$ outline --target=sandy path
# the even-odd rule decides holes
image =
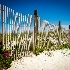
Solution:
[[[45,55],[46,52],[41,54],[37,56],[33,55],[33,57],[23,57],[20,62],[20,60],[17,61],[19,62],[13,62],[11,68],[7,70],[70,70],[70,55],[66,56],[65,56],[60,52],[62,51],[54,51],[52,57],[47,57],[49,56]],[[70,49],[68,52],[67,50],[67,54],[70,53]]]

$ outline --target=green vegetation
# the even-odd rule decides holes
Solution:
[[[3,69],[7,69],[11,67],[12,60],[12,56],[10,56],[9,52],[11,51],[7,50],[2,50],[0,47],[0,68],[3,70]]]
[[[2,34],[0,34],[0,40],[2,40]]]
[[[34,53],[36,56],[43,52],[45,50],[49,52],[47,53],[45,53],[49,56],[53,55],[52,54],[52,53],[48,51],[51,50],[51,45],[52,45],[54,44],[50,42],[49,48],[48,49],[44,49],[47,47],[43,47],[41,48],[37,46],[36,47]],[[60,45],[56,47],[55,46],[55,50],[68,49],[70,49],[70,44],[68,43],[66,44]]]
[[[0,68],[1,70],[10,68],[11,66],[12,61],[12,57],[10,53],[10,50],[4,49],[3,51],[2,46],[2,40],[0,40]]]
[[[56,46],[56,50],[65,49],[70,49],[70,44],[68,43],[60,45],[57,47]]]
[[[45,49],[45,47],[39,48],[41,47],[36,46],[34,53],[35,55],[36,53],[36,56],[43,52]]]

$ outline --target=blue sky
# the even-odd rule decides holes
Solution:
[[[40,16],[42,20],[46,20],[53,24],[58,25],[59,20],[60,20],[62,25],[69,25],[70,23],[70,0],[0,0],[0,4],[2,4],[20,13],[26,14],[30,14],[33,15],[34,14],[34,10],[38,10],[38,16]]]

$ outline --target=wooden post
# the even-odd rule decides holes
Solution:
[[[2,37],[3,44],[2,42],[3,47],[2,47],[4,50],[4,24],[5,26],[4,21],[4,5],[1,5],[1,12],[2,24],[2,35],[3,39]]]
[[[69,44],[70,42],[70,24],[69,26]]]
[[[59,37],[61,33],[61,22],[59,20]]]
[[[34,51],[37,43],[37,39],[38,29],[38,11],[36,10],[34,10],[34,38],[33,36],[34,40],[34,44],[33,51]]]
[[[61,21],[59,21],[58,33],[59,39],[58,38],[59,44],[60,45],[61,44],[60,39],[61,41]]]

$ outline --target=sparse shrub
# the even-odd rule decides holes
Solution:
[[[60,45],[55,48],[56,50],[65,49],[70,49],[70,44],[68,43]]]
[[[37,45],[34,52],[35,55],[36,53],[36,56],[39,55],[40,51],[39,53],[40,49]]]
[[[35,55],[36,53],[36,56],[43,52],[45,49],[45,47],[39,48],[41,47],[36,46],[34,53]]]
[[[55,48],[56,50],[60,50],[64,48],[62,47],[64,46],[60,45]]]
[[[41,53],[46,49],[43,47],[41,48],[40,48],[39,52]]]
[[[63,48],[65,48],[70,49],[70,44],[68,43],[64,44],[63,43]]]

